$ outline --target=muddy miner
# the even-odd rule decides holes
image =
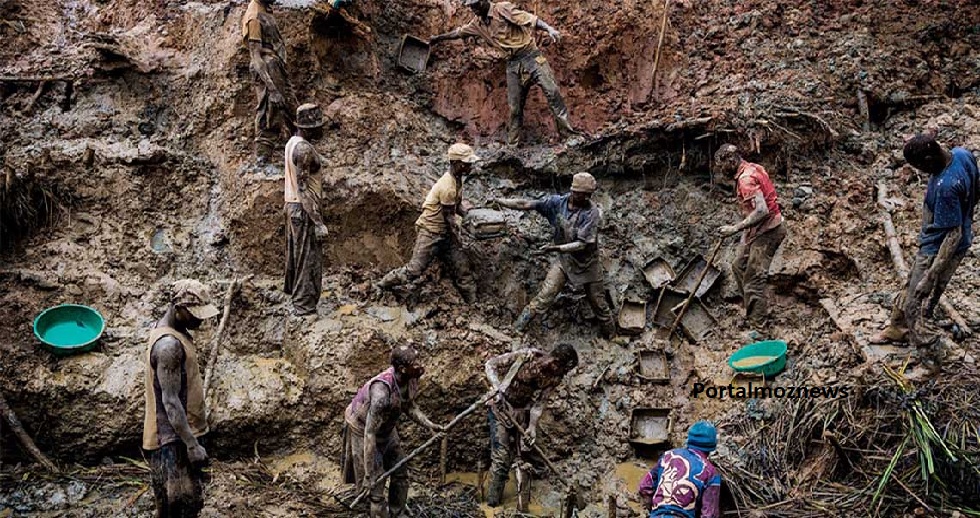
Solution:
[[[974,237],[980,178],[980,10],[971,1],[551,0],[195,0],[0,0],[0,451],[0,517],[526,517],[980,517],[980,259]]]

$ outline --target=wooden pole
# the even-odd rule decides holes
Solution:
[[[886,200],[887,192],[887,186],[882,180],[877,185],[877,202],[881,209],[882,221],[886,237],[886,243],[896,270],[901,280],[906,281],[909,276],[909,268],[904,258],[897,234],[891,215],[891,210]],[[969,325],[962,316],[943,295],[940,299],[939,304],[960,330],[960,336],[970,336],[972,331]]]
[[[652,87],[655,94],[660,91],[657,84],[657,75],[665,33],[667,23],[670,0],[665,0],[664,3],[662,21],[658,43],[655,55],[655,60],[652,75]]]
[[[214,370],[219,354],[221,340],[229,320],[233,297],[238,290],[242,282],[242,279],[234,279],[229,283],[224,300],[224,308],[223,315],[216,333],[212,341],[205,372],[203,389],[206,402],[213,375]]]
[[[448,444],[448,435],[443,435],[440,446],[440,485],[446,485],[447,466]]]
[[[34,459],[50,472],[55,473],[60,473],[59,468],[39,450],[33,440],[24,429],[15,413],[9,406],[1,392],[0,395],[0,412],[10,425],[10,428],[26,452],[31,455]]]
[[[719,239],[706,262],[706,266],[699,276],[697,281],[688,296],[683,303],[669,330],[668,339],[671,339],[678,325],[686,312],[687,308],[699,289],[717,254],[721,246],[724,241],[724,237]]]

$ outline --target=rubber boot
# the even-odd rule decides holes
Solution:
[[[607,339],[611,339],[617,337],[618,329],[616,323],[612,320],[608,320],[600,323],[600,332],[603,338]]]
[[[529,308],[524,308],[520,315],[518,316],[513,325],[516,332],[520,333],[524,333],[527,327],[533,316]]]
[[[390,272],[383,277],[381,281],[377,283],[377,287],[383,289],[388,289],[405,283],[406,281],[399,268]]]
[[[491,507],[496,507],[501,506],[504,489],[507,479],[505,478],[492,477],[487,493],[486,504]]]

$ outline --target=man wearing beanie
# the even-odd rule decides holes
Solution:
[[[460,239],[460,225],[455,216],[465,216],[467,210],[462,203],[463,177],[471,172],[473,164],[480,160],[469,145],[457,142],[448,149],[447,156],[451,169],[443,175],[430,190],[422,205],[422,213],[416,222],[417,236],[411,259],[406,265],[388,273],[376,286],[382,290],[405,284],[421,276],[433,258],[439,257],[451,271],[458,290],[466,303],[473,303],[476,299],[476,283]]]
[[[649,517],[717,518],[720,514],[719,505],[721,478],[716,469],[708,458],[711,452],[715,450],[717,442],[717,433],[713,424],[707,421],[697,421],[688,431],[687,443],[685,447],[671,450],[663,454],[657,464],[641,481],[638,492],[645,508],[649,510]]]
[[[553,244],[542,247],[540,251],[546,253],[558,252],[558,258],[553,262],[538,294],[523,310],[514,324],[515,330],[522,334],[533,317],[548,310],[567,283],[583,287],[592,310],[600,324],[603,335],[610,339],[616,334],[616,326],[606,300],[603,271],[600,259],[598,235],[602,217],[601,209],[590,199],[597,186],[595,178],[588,173],[577,173],[573,178],[570,193],[563,195],[552,195],[539,200],[515,199],[499,199],[491,201],[509,209],[530,211],[535,210],[546,218],[554,229]]]

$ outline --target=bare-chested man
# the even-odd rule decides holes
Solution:
[[[314,104],[304,104],[297,109],[296,118],[297,133],[287,143],[285,151],[285,179],[284,194],[287,235],[285,278],[285,292],[291,295],[295,315],[315,314],[322,287],[322,240],[327,236],[327,229],[322,220],[321,207],[322,190],[320,174],[322,159],[312,144],[322,137],[324,121],[320,108]]]
[[[271,162],[272,157],[283,128],[292,129],[291,114],[295,105],[286,70],[286,47],[270,8],[277,0],[251,0],[242,21],[242,37],[248,49],[250,57],[250,68],[252,73],[257,101],[255,121],[255,153],[258,164],[263,165]]]
[[[418,382],[424,371],[419,360],[419,352],[411,346],[398,346],[391,352],[391,367],[370,380],[361,387],[345,411],[345,459],[342,467],[346,482],[355,484],[358,492],[370,489],[370,516],[374,518],[391,516],[395,518],[403,516],[409,487],[408,466],[404,466],[391,475],[387,505],[384,496],[384,484],[379,484],[371,489],[378,477],[386,470],[390,469],[404,457],[396,427],[399,417],[404,413],[421,425],[433,431],[444,431],[445,427],[433,423],[416,405]]]
[[[145,366],[145,412],[143,434],[143,448],[147,450],[155,499],[157,517],[197,517],[203,505],[201,465],[207,461],[207,451],[200,445],[199,438],[208,432],[202,380],[195,347],[189,333],[220,312],[211,304],[207,288],[196,280],[185,279],[174,283],[172,301],[167,311],[149,335]]]
[[[491,480],[487,496],[487,505],[495,507],[500,505],[504,489],[514,457],[518,456],[518,494],[522,494],[526,479],[521,463],[521,454],[532,446],[535,440],[537,423],[542,414],[551,393],[568,373],[578,365],[578,355],[570,344],[560,343],[550,354],[538,349],[524,349],[491,358],[486,365],[486,374],[493,388],[500,390],[498,396],[490,402],[488,415],[491,434]],[[521,358],[525,360],[509,385],[502,385],[502,373],[507,373],[515,361]],[[514,425],[515,420],[526,431],[523,437]]]

